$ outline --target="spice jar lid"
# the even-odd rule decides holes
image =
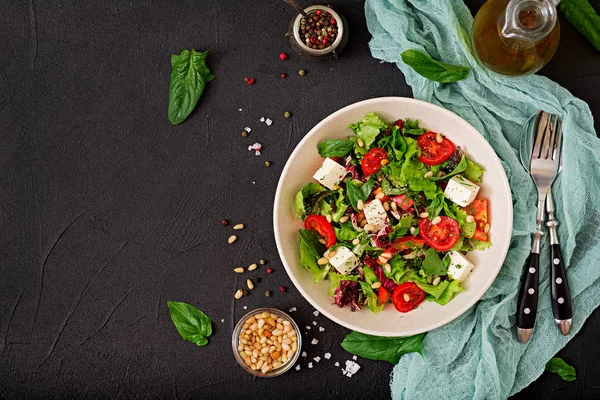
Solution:
[[[300,36],[300,26],[304,15],[297,14],[290,24],[291,33],[290,40],[294,49],[316,60],[321,60],[325,59],[336,58],[335,55],[341,51],[347,42],[348,34],[347,25],[344,18],[330,7],[323,5],[314,5],[306,8],[304,10],[307,14],[313,11],[320,10],[330,14],[333,19],[335,19],[338,31],[337,36],[333,43],[327,47],[322,49],[315,49],[306,45]]]

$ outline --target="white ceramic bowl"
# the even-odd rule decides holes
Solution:
[[[289,276],[302,295],[319,311],[332,320],[350,329],[368,334],[383,336],[408,336],[432,330],[449,322],[461,315],[477,302],[494,281],[502,265],[508,250],[512,229],[512,200],[507,178],[499,159],[490,145],[475,128],[454,113],[435,105],[410,98],[394,97],[385,97],[367,100],[350,105],[330,115],[313,128],[299,143],[286,163],[278,184],[274,206],[274,232],[279,254]],[[330,281],[324,281],[314,284],[312,276],[300,263],[298,229],[303,227],[302,221],[296,219],[292,207],[294,196],[304,185],[312,180],[312,175],[322,162],[317,150],[317,144],[323,140],[346,137],[353,134],[347,125],[359,121],[367,112],[374,112],[384,120],[390,122],[400,118],[419,119],[420,126],[443,134],[459,146],[476,162],[486,169],[479,196],[489,198],[489,217],[491,225],[490,235],[492,247],[484,251],[469,252],[468,257],[476,266],[464,284],[465,290],[457,295],[444,307],[432,302],[425,301],[416,309],[408,313],[400,313],[389,303],[380,314],[374,314],[364,307],[361,311],[351,312],[349,307],[339,308],[328,294]]]

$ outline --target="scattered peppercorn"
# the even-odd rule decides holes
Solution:
[[[286,119],[290,117],[291,115],[291,113],[287,111],[285,112],[284,113],[284,118],[286,118]]]
[[[281,76],[282,80],[283,79],[287,78],[287,74],[286,73],[282,73]]]
[[[222,225],[224,226],[228,225],[228,221],[225,219],[222,220]]]
[[[300,71],[298,72],[300,76],[305,76],[306,72],[304,69],[300,69],[302,70],[298,70]]]
[[[271,273],[274,271],[270,268],[267,268],[266,271],[269,275]]]
[[[336,21],[329,12],[324,12],[321,10],[316,10],[315,12],[308,14],[308,18],[302,18],[301,20],[299,33],[301,38],[303,38],[305,45],[313,49],[324,49],[331,46],[335,41],[338,35],[338,29]]]
[[[271,164],[268,160],[267,162],[266,160],[265,165],[267,167],[271,166]]]
[[[266,264],[266,261],[263,259],[262,258],[259,262],[259,264],[264,265]]]
[[[287,54],[285,53],[281,53],[279,56],[280,60],[284,61],[285,60],[287,59]]]
[[[243,289],[243,296],[247,296],[249,293],[250,292],[246,289]]]
[[[247,137],[248,133],[246,131],[242,131],[241,134],[242,137]]]
[[[247,82],[248,85],[252,85],[255,81],[255,79],[253,78],[249,78]]]
[[[280,292],[286,292],[287,288],[284,286],[280,286]]]
[[[268,289],[265,293],[266,298],[267,297],[270,297],[271,295],[271,293]]]

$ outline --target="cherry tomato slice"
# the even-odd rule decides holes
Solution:
[[[304,224],[306,229],[315,231],[326,241],[325,246],[328,249],[336,243],[336,237],[335,232],[331,224],[327,220],[324,216],[316,214],[312,214],[307,217]]]
[[[361,163],[363,172],[365,175],[369,175],[377,173],[381,168],[381,161],[388,158],[388,155],[386,151],[380,148],[373,148],[363,156]]]
[[[392,302],[397,310],[404,313],[408,312],[414,309],[422,302],[423,302],[426,296],[425,292],[414,283],[412,282],[405,282],[395,288],[392,295]]]
[[[411,249],[415,247],[417,248],[421,248],[425,245],[426,241],[422,238],[409,235],[396,239],[393,246],[398,251],[402,251]]]
[[[439,251],[446,251],[453,247],[457,242],[460,235],[460,231],[458,222],[450,217],[440,216],[441,220],[438,224],[434,225],[431,222],[428,218],[421,218],[418,223],[419,227],[419,234],[425,241],[428,245]]]
[[[378,290],[379,303],[383,304],[387,303],[390,299],[391,298],[391,294],[385,287],[381,286]]]
[[[469,205],[462,209],[469,215],[473,216],[475,220],[477,229],[483,231],[485,228],[485,226],[488,222],[488,214],[487,210],[488,206],[488,199],[476,199]]]
[[[441,163],[448,159],[455,152],[455,145],[449,140],[445,138],[439,144],[436,140],[436,132],[424,132],[418,139],[417,143],[421,151],[421,155],[417,158],[426,165],[436,165]]]
[[[414,201],[406,196],[405,194],[401,194],[390,198],[392,199],[391,200],[397,204],[401,209],[405,211],[411,207],[414,203]]]
[[[488,234],[484,233],[484,231],[477,229],[476,229],[472,238],[477,240],[485,242],[489,241],[489,237]]]

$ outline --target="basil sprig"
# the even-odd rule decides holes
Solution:
[[[341,345],[344,349],[350,353],[367,359],[387,361],[395,365],[398,363],[402,355],[413,352],[417,352],[422,354],[421,342],[425,334],[424,333],[408,337],[382,337],[369,335],[357,332],[353,332],[346,336]]]
[[[354,146],[354,142],[350,140],[345,140],[335,139],[321,142],[317,145],[318,151],[321,157],[325,158],[328,157],[344,157],[352,150]]]
[[[368,199],[375,182],[373,178],[371,178],[360,187],[360,188],[356,186],[350,178],[346,178],[346,182],[347,196],[351,204],[355,210],[358,210],[358,201],[361,200],[364,202]]]
[[[405,51],[401,54],[402,60],[405,63],[415,70],[420,75],[430,80],[443,83],[450,82],[455,82],[466,78],[470,70],[470,67],[452,65],[434,59],[419,51],[410,49]]]
[[[199,346],[205,346],[208,342],[208,338],[212,333],[211,319],[201,311],[189,304],[182,302],[174,302],[170,301],[167,302],[172,320],[178,332],[184,340],[194,343]]]
[[[562,380],[569,382],[576,380],[576,372],[573,366],[566,363],[562,358],[558,357],[554,357],[546,364],[545,369],[549,372],[558,374]]]
[[[172,68],[169,93],[169,98],[168,115],[170,122],[174,125],[179,124],[185,120],[194,109],[207,83],[214,78],[206,64],[206,60],[209,50],[202,52],[198,52],[193,49],[191,51],[187,50],[183,50],[180,54],[173,54],[171,58]]]
[[[577,30],[581,33],[594,45],[596,49],[600,51],[600,17],[596,12],[588,0],[563,0],[560,5],[560,9]]]

